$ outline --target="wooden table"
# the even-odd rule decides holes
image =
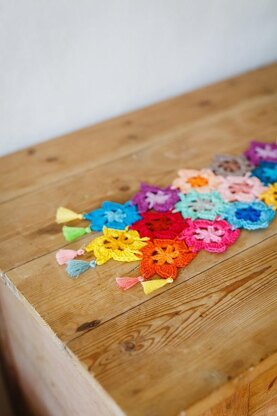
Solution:
[[[99,206],[103,200],[123,202],[129,199],[138,188],[141,180],[160,185],[169,184],[180,167],[199,168],[208,166],[214,153],[240,154],[253,138],[264,141],[273,141],[277,134],[276,113],[277,65],[272,65],[41,144],[5,157],[1,159],[1,240],[0,244],[2,331],[3,351],[7,365],[35,415],[70,415],[191,416],[196,415],[261,416],[277,414],[276,315],[276,222],[266,230],[254,232],[242,232],[238,242],[224,254],[219,255],[202,252],[189,266],[181,271],[176,282],[146,297],[139,286],[123,293],[115,287],[115,275],[138,275],[138,263],[121,264],[111,261],[76,280],[69,279],[63,267],[57,265],[54,256],[56,250],[66,245],[59,226],[54,222],[56,208],[61,205],[82,212]],[[67,246],[77,249],[80,245],[79,241]],[[91,240],[88,235],[82,242]]]

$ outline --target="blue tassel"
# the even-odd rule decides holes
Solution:
[[[96,261],[94,260],[88,262],[81,260],[70,260],[69,262],[68,260],[66,271],[70,277],[74,278],[78,277],[78,276],[91,268],[95,268],[96,266]]]

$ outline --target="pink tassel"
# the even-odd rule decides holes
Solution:
[[[116,279],[117,286],[124,290],[127,290],[132,287],[138,283],[143,281],[145,279],[141,276],[133,278],[127,277],[117,277]]]
[[[72,260],[78,256],[80,256],[84,254],[84,250],[80,249],[76,251],[75,250],[65,249],[60,249],[56,254],[56,259],[59,265],[61,265],[65,264],[69,261]]]

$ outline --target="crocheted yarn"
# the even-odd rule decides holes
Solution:
[[[151,239],[173,239],[180,234],[180,233],[187,225],[181,214],[177,213],[167,212],[163,213],[159,212],[149,212],[141,213],[142,219],[133,224],[130,228],[138,231],[141,237],[148,237]]]
[[[197,218],[213,220],[220,214],[225,205],[225,204],[220,195],[215,191],[208,193],[199,193],[191,190],[188,194],[179,194],[180,201],[176,203],[175,208],[173,212],[180,212],[184,218],[198,219]]]
[[[268,187],[266,191],[260,196],[261,200],[268,205],[272,207],[271,208],[276,210],[277,208],[277,182]]]
[[[170,187],[163,188],[155,186],[150,185],[143,182],[140,187],[140,191],[131,199],[132,203],[137,206],[139,212],[145,212],[152,209],[159,212],[165,212],[172,209],[177,201],[179,200],[178,196],[178,192]]]
[[[265,143],[256,141],[252,141],[249,147],[245,152],[244,154],[253,165],[257,165],[262,161],[275,162],[276,164],[277,160],[277,144],[273,143]]]
[[[269,224],[273,219],[275,215],[274,211],[264,203],[261,201],[255,201],[250,203],[242,202],[235,202],[231,204],[226,205],[225,209],[222,215],[233,227],[238,228],[242,228],[250,230],[254,230],[258,229],[267,228]]]
[[[247,202],[252,201],[258,198],[265,189],[265,188],[257,177],[250,177],[249,173],[242,177],[236,176],[228,176],[224,178],[218,188],[218,191],[224,200],[228,202],[241,201]]]
[[[193,221],[188,218],[188,227],[183,231],[179,237],[180,240],[185,240],[186,244],[191,247],[193,251],[197,252],[202,249],[208,251],[208,252],[219,253],[226,251],[226,249],[236,241],[239,236],[240,232],[238,229],[232,229],[229,223],[225,220],[217,219],[213,221],[207,220],[201,220],[201,219]]]
[[[148,238],[141,238],[138,232],[134,230],[128,230],[128,228],[122,231],[108,228],[104,226],[103,231],[103,235],[96,238],[89,243],[85,248],[86,252],[93,252],[96,259],[97,266],[106,263],[108,260],[113,259],[119,261],[129,262],[134,261],[140,259],[142,255],[140,250],[144,247]]]
[[[153,242],[149,241],[146,246],[142,248],[143,257],[140,266],[140,273],[145,279],[149,279],[156,274],[163,278],[167,278],[170,277],[176,280],[177,274],[177,268],[184,267],[192,261],[196,254],[192,252],[183,241],[155,239]]]
[[[211,191],[217,189],[217,188],[221,181],[221,177],[217,176],[209,169],[193,170],[195,169],[183,169],[178,171],[179,177],[174,180],[172,186],[173,188],[180,189],[182,193],[187,193],[193,189],[198,192],[202,193],[206,193]]]
[[[243,176],[250,171],[253,167],[249,161],[245,157],[241,156],[221,155],[216,155],[213,160],[211,167],[212,171],[217,175],[224,176]]]
[[[257,177],[266,185],[267,185],[271,183],[277,182],[277,163],[269,162],[262,162],[252,171],[252,175]]]
[[[141,218],[137,210],[137,208],[128,201],[123,204],[112,202],[104,202],[101,208],[94,210],[89,213],[84,215],[84,218],[92,222],[91,229],[95,231],[102,231],[103,227],[105,226],[113,229],[124,230],[126,226],[128,226],[139,220]]]

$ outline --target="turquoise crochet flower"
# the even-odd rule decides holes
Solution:
[[[235,228],[243,228],[248,230],[252,230],[264,228],[268,228],[269,224],[273,219],[275,215],[275,211],[261,201],[255,201],[250,203],[244,202],[237,202],[226,204],[224,211],[222,214],[225,219]]]
[[[213,220],[220,215],[226,204],[222,199],[218,192],[214,191],[207,193],[203,193],[201,194],[195,191],[191,191],[187,194],[179,194],[180,201],[175,204],[175,208],[172,212],[180,212],[184,218],[199,219]]]
[[[102,207],[84,215],[85,219],[92,222],[90,228],[95,231],[102,231],[103,227],[121,230],[125,229],[126,226],[128,226],[141,219],[136,207],[129,202],[123,204],[112,202],[103,202]]]
[[[263,184],[266,185],[277,182],[277,163],[271,162],[260,162],[260,164],[251,172],[252,176],[254,176],[258,177]]]

